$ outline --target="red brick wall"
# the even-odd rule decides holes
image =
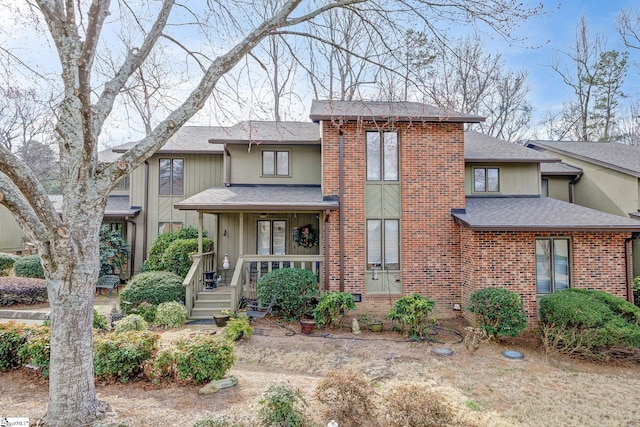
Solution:
[[[464,138],[462,125],[453,123],[396,123],[395,128],[399,133],[402,206],[401,229],[401,254],[403,295],[416,292],[436,300],[440,306],[448,306],[459,301],[461,273],[459,238],[459,231],[451,216],[451,208],[464,208]],[[381,128],[380,123],[354,122],[343,125],[344,145],[344,195],[340,203],[344,218],[344,250],[345,291],[364,293],[366,254],[365,203],[366,159],[365,131]],[[335,123],[323,122],[323,193],[327,195],[339,195],[339,132]],[[330,217],[330,289],[339,290],[339,217],[336,211]],[[389,296],[363,295],[363,304],[375,307],[388,305]]]
[[[605,291],[626,299],[626,281],[624,239],[629,237],[628,233],[606,232],[578,232],[554,233],[472,231],[466,227],[461,227],[462,267],[462,282],[461,303],[464,308],[470,304],[470,295],[476,290],[491,286],[504,287],[518,293],[523,298],[529,324],[533,326],[537,318],[535,248],[535,237],[567,237],[571,239],[572,271],[572,287]],[[470,318],[470,313],[464,313]]]

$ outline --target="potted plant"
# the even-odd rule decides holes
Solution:
[[[311,334],[316,325],[315,321],[316,320],[303,318],[304,319],[300,319],[301,330],[303,334]]]
[[[383,321],[378,318],[374,317],[370,317],[366,314],[364,314],[359,317],[359,321],[367,326],[367,329],[373,332],[381,332],[383,329]]]
[[[236,341],[244,337],[248,338],[252,336],[253,332],[253,328],[250,324],[250,319],[244,315],[240,315],[231,319],[227,323],[226,336],[230,339]]]
[[[229,310],[223,310],[218,314],[214,314],[213,318],[215,323],[217,327],[225,327],[230,318],[231,314]]]

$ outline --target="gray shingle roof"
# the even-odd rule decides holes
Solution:
[[[190,154],[206,154],[223,153],[223,144],[211,144],[207,141],[213,136],[224,135],[227,128],[212,126],[184,126],[156,152],[162,154],[171,154],[175,153]],[[116,153],[121,153],[125,152],[136,144],[136,142],[130,142],[110,149]],[[100,158],[101,162],[104,159]]]
[[[541,163],[540,167],[542,175],[567,175],[574,176],[582,174],[582,169],[571,165],[560,162],[554,163]]]
[[[318,100],[313,100],[310,111],[310,118],[314,121],[338,119],[342,118],[348,120],[398,121],[435,122],[455,122],[474,123],[484,121],[483,117],[446,110],[434,106],[413,102],[356,101]]]
[[[546,141],[533,140],[526,143],[530,146],[539,147],[550,151],[584,160],[638,177],[640,177],[640,147],[627,145],[613,142],[604,142]]]
[[[205,190],[176,204],[175,208],[183,210],[203,210],[220,211],[253,209],[264,210],[287,210],[291,209],[306,210],[337,209],[339,204],[336,198],[324,198],[320,187],[312,187],[302,186],[298,187],[280,186],[233,186],[229,187],[216,187]]]
[[[465,161],[468,162],[537,162],[559,162],[559,159],[550,155],[518,144],[512,143],[489,136],[475,131],[465,131]]]
[[[246,143],[250,142],[259,143],[275,143],[320,144],[320,131],[317,123],[309,122],[286,122],[264,121],[243,121],[234,125],[221,134],[209,138],[210,142],[218,141],[232,143]]]
[[[530,230],[541,231],[550,230],[563,231],[579,230],[594,231],[598,230],[633,231],[640,231],[640,221],[603,212],[551,198],[526,198],[500,198],[492,197],[482,198],[466,197],[466,209],[461,211],[453,210],[452,214],[456,220],[472,229],[504,231],[513,230]]]
[[[135,206],[130,206],[129,195],[112,195],[108,197],[104,215],[106,217],[137,216],[142,208]],[[62,195],[48,195],[55,209],[59,214],[61,212],[63,197]]]

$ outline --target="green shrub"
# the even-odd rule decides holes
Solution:
[[[114,333],[118,334],[133,331],[143,331],[148,329],[148,323],[140,315],[134,314],[130,314],[115,323]]]
[[[120,293],[120,306],[124,314],[129,314],[136,313],[141,315],[150,323],[154,322],[156,306],[162,303],[172,301],[185,301],[185,288],[182,283],[183,279],[174,273],[168,272],[155,271],[138,274],[132,277],[125,288]]]
[[[634,304],[639,307],[640,307],[640,276],[636,276],[633,280],[633,284]]]
[[[302,317],[310,300],[316,298],[318,294],[318,281],[316,275],[309,270],[296,268],[282,268],[270,272],[264,275],[257,283],[257,298],[263,304],[269,304],[275,297],[276,301],[274,308],[287,320],[293,320]]]
[[[181,380],[187,380],[197,384],[222,379],[235,362],[235,356],[233,350],[233,344],[228,340],[224,338],[207,335],[196,335],[196,337],[186,340],[181,340],[176,343],[177,350],[176,361],[178,375]]]
[[[338,326],[341,325],[342,320],[349,310],[355,310],[355,302],[352,294],[347,292],[326,292],[321,295],[314,310],[314,319],[318,328]]]
[[[574,355],[595,359],[606,360],[617,355],[613,349],[618,347],[633,348],[640,348],[640,309],[627,301],[607,293],[599,291],[575,289],[569,289],[546,296],[540,300],[540,329],[543,341],[548,350],[553,349],[565,354]]]
[[[162,259],[167,249],[172,242],[178,239],[193,239],[198,237],[198,231],[195,227],[189,226],[175,231],[162,233],[157,236],[149,250],[147,258],[144,262],[143,267],[143,271],[159,271],[164,270],[164,264]],[[207,236],[206,229],[203,232],[203,237]]]
[[[454,420],[454,412],[451,406],[447,402],[444,396],[435,392],[431,391],[425,386],[420,385],[413,383],[402,383],[392,387],[385,396],[384,417],[384,425],[391,427],[435,427],[451,425]]]
[[[167,328],[176,328],[184,325],[187,319],[188,312],[184,305],[175,301],[170,301],[158,305],[155,317],[155,324]]]
[[[16,260],[20,258],[19,256],[11,254],[4,253],[0,253],[0,276],[8,276],[11,271]]]
[[[10,322],[0,324],[0,371],[2,371],[19,366],[20,366],[20,359],[18,355],[19,349],[26,343],[26,339],[22,325],[16,324],[14,320]]]
[[[50,360],[50,328],[46,326],[40,326],[27,329],[25,331],[26,342],[18,349],[18,355],[22,363],[32,366],[38,369],[43,377],[47,378],[49,374]]]
[[[186,276],[190,269],[192,264],[192,260],[191,256],[198,251],[198,238],[194,239],[178,239],[170,243],[161,259],[162,266],[161,270],[173,272],[183,278]],[[213,242],[209,239],[203,239],[203,252],[210,252],[213,248]]]
[[[300,391],[285,384],[272,384],[262,396],[259,401],[260,406],[259,417],[261,422],[261,426],[268,427],[280,427],[284,426],[291,427],[300,427],[312,425],[301,407],[308,405],[300,392]]]
[[[362,373],[346,370],[330,370],[318,384],[315,390],[314,395],[317,400],[326,405],[325,418],[336,420],[340,426],[351,427],[374,424],[371,414],[375,413],[376,408],[374,403],[375,391],[372,385]]]
[[[102,225],[100,229],[100,234],[99,249],[101,266],[100,271],[100,275],[114,274],[115,269],[120,269],[127,263],[130,251],[129,250],[129,246],[124,239],[119,231],[111,230],[110,225]]]
[[[142,371],[142,367],[145,361],[148,360],[157,349],[158,334],[148,331],[130,331],[122,333],[112,333],[102,336],[96,336],[94,343],[94,353],[93,357],[94,369],[96,377],[111,381],[115,379],[124,383],[138,376]]]
[[[394,306],[386,316],[390,319],[399,322],[401,331],[405,336],[418,337],[425,337],[427,330],[429,317],[435,306],[435,302],[429,298],[421,296],[417,294],[413,294],[397,299]]]
[[[107,328],[107,321],[106,317],[98,313],[96,309],[94,307],[93,312],[93,328],[101,330],[106,330]]]
[[[160,349],[153,358],[147,360],[144,365],[143,369],[145,376],[156,384],[164,381],[171,382],[178,381],[179,379],[177,368],[177,357],[178,353],[174,347]]]
[[[475,292],[471,295],[471,305],[468,307],[469,311],[475,314],[480,328],[484,329],[488,335],[495,337],[504,336],[518,336],[527,326],[526,315],[522,301],[520,297],[517,293],[503,288],[492,287],[482,289]]]
[[[253,334],[254,331],[247,316],[242,315],[237,317],[231,318],[227,323],[225,332],[228,339],[233,340],[231,341],[238,339],[238,337],[250,338]]]
[[[43,279],[19,277],[11,276],[13,277],[0,277],[0,306],[9,306],[13,304],[36,304],[48,302],[48,297],[46,284]]]
[[[44,279],[44,272],[38,255],[28,255],[20,258],[16,260],[13,266],[14,274],[19,277],[26,277]]]

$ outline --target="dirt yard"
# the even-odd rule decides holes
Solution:
[[[98,384],[98,396],[110,405],[108,416],[98,424],[104,426],[191,426],[199,420],[224,414],[240,415],[256,424],[259,397],[271,384],[283,381],[301,390],[309,404],[307,410],[319,425],[327,425],[311,395],[317,383],[330,369],[353,370],[364,373],[372,383],[372,390],[380,394],[394,382],[409,381],[423,383],[444,394],[456,410],[459,425],[476,426],[640,426],[640,366],[607,366],[556,359],[546,360],[544,352],[532,342],[483,344],[474,356],[468,353],[457,334],[448,332],[449,328],[462,328],[462,321],[444,323],[432,342],[410,342],[393,332],[373,333],[366,330],[356,336],[346,329],[341,331],[316,331],[310,336],[300,334],[299,326],[261,320],[256,323],[256,335],[238,342],[236,347],[237,363],[230,373],[238,378],[238,385],[211,395],[198,395],[199,387],[157,387],[145,382],[106,385]],[[0,417],[30,417],[32,426],[45,413],[47,398],[47,384],[23,371],[0,373]],[[207,333],[221,330],[213,325],[194,325],[163,333],[161,341],[167,342],[179,336],[200,331]],[[510,360],[501,354],[507,348],[525,353],[525,360]],[[432,350],[436,347],[448,347],[455,352],[450,356],[438,356]]]

